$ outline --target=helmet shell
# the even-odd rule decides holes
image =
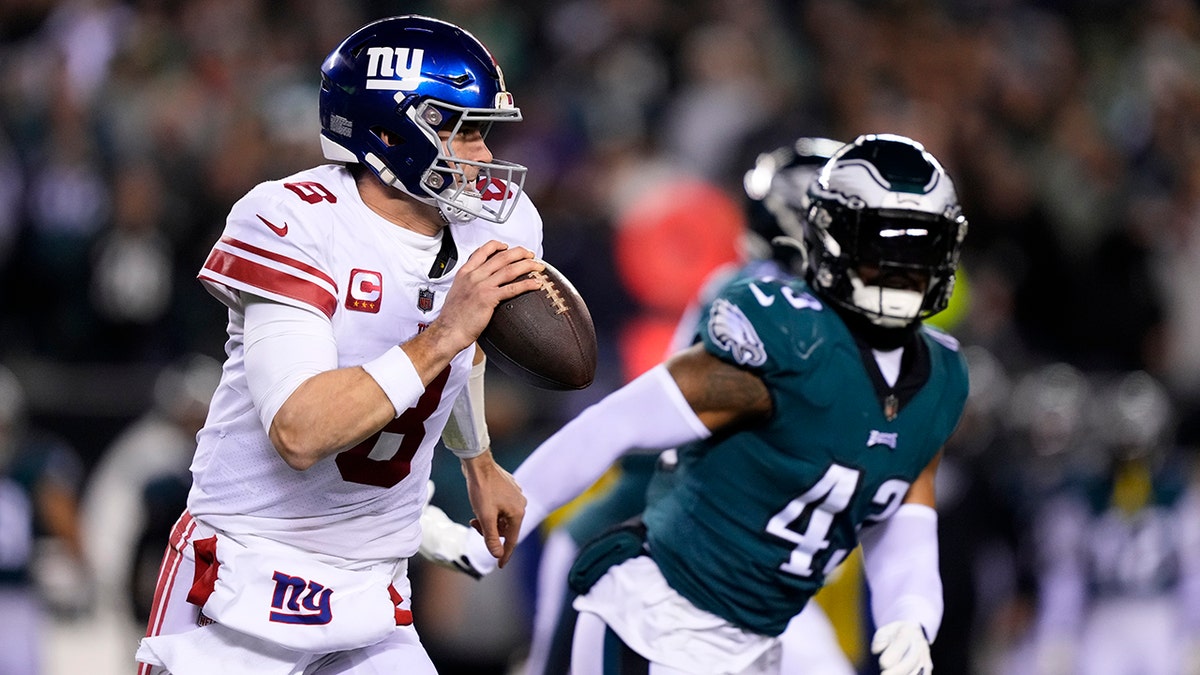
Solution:
[[[939,162],[918,143],[901,135],[863,135],[837,152],[809,184],[810,205],[804,224],[804,248],[807,255],[807,276],[816,290],[829,300],[884,326],[903,326],[946,309],[953,291],[954,276],[968,227],[952,181]],[[858,271],[865,266],[887,271],[919,272],[929,277],[925,289],[904,313],[894,313],[882,302],[865,302],[873,293],[866,293]],[[880,289],[881,296],[891,291]]]
[[[742,181],[747,201],[747,230],[744,240],[744,247],[749,258],[754,259],[774,258],[798,275],[803,274],[803,263],[800,244],[803,238],[803,220],[809,204],[808,193],[809,183],[819,170],[844,143],[823,137],[800,137],[791,143],[758,155],[753,167],[746,172]]]
[[[465,185],[461,165],[479,165],[485,181],[498,177],[511,189],[520,190],[525,168],[506,162],[473,162],[454,157],[437,132],[457,133],[464,123],[477,123],[484,133],[494,121],[520,121],[521,115],[505,85],[502,72],[489,51],[474,36],[453,24],[415,14],[378,20],[355,31],[328,55],[321,68],[322,80],[319,101],[322,147],[328,160],[362,163],[387,183],[424,202],[454,208],[470,207],[468,196],[478,197],[479,185]],[[485,218],[496,213],[471,213]],[[380,133],[386,131],[390,142],[386,142]]]

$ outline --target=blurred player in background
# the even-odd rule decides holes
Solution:
[[[36,675],[44,671],[40,656],[44,627],[43,620],[51,609],[79,613],[91,601],[82,585],[44,578],[49,570],[60,570],[79,580],[86,572],[78,513],[78,494],[83,476],[83,466],[75,450],[63,440],[30,427],[24,387],[10,369],[0,365],[0,612],[4,628],[0,633],[0,673],[7,675]],[[63,584],[50,589],[48,583]],[[47,548],[42,542],[55,544]]]
[[[885,675],[915,675],[931,671],[929,644],[936,636],[942,613],[933,486],[941,448],[959,421],[967,394],[966,364],[954,339],[921,323],[948,305],[966,227],[952,182],[936,159],[910,138],[867,134],[839,150],[812,182],[802,238],[791,240],[803,265],[796,280],[753,278],[728,286],[714,299],[692,345],[590,408],[541,445],[514,473],[529,498],[523,533],[596,480],[612,460],[636,448],[679,448],[669,491],[651,499],[642,519],[611,530],[582,549],[570,574],[579,616],[573,643],[572,673],[782,673],[780,633],[861,540],[877,630],[871,644]],[[477,537],[466,538],[465,561],[486,566]]]
[[[1200,673],[1200,495],[1196,488],[1194,459],[1181,453],[1173,444],[1174,407],[1166,389],[1145,371],[1132,371],[1096,382],[1093,403],[1080,411],[1093,433],[1084,438],[1100,463],[1075,467],[1046,499],[1033,526],[1039,594],[1035,672],[1047,675],[1174,675]]]
[[[233,206],[225,228],[198,277],[229,310],[227,357],[196,452],[186,510],[175,526],[162,566],[147,633],[137,653],[142,673],[170,671],[238,673],[303,672],[432,674],[436,671],[413,627],[406,565],[421,540],[419,520],[438,436],[459,456],[473,509],[490,550],[502,565],[513,552],[525,502],[513,478],[493,460],[482,420],[483,358],[473,345],[498,303],[539,286],[525,275],[541,268],[542,219],[522,190],[525,167],[495,159],[484,139],[493,123],[521,120],[493,57],[476,38],[450,23],[411,15],[384,19],[359,28],[330,53],[321,69],[320,139],[328,164],[259,185]]]
[[[710,302],[727,285],[740,280],[762,277],[792,278],[799,252],[794,245],[772,243],[778,237],[802,238],[801,222],[808,205],[807,190],[810,179],[843,143],[825,138],[803,137],[790,144],[760,155],[744,179],[747,226],[742,235],[743,263],[723,266],[714,271],[694,302],[684,312],[675,337],[665,355],[687,347],[694,337],[694,328]],[[597,499],[587,503],[562,526],[549,533],[539,567],[538,592],[539,614],[553,608],[555,619],[552,623],[535,618],[527,675],[551,675],[568,671],[570,646],[577,613],[571,605],[575,596],[567,585],[567,573],[580,547],[603,531],[641,513],[646,505],[646,493],[659,458],[658,452],[643,453],[633,452],[618,460],[620,471],[614,484]],[[854,672],[820,607],[811,603],[791,623],[783,635],[786,673],[788,663],[827,675],[849,675]],[[664,456],[662,461],[673,462],[674,453]]]
[[[192,354],[164,368],[155,379],[152,408],[122,431],[105,450],[90,476],[81,504],[88,555],[102,602],[117,613],[117,619],[145,626],[153,593],[158,563],[174,521],[184,506],[191,476],[188,471],[196,446],[196,433],[203,426],[211,398],[221,376],[221,362],[203,354]],[[170,505],[153,509],[142,497],[149,485],[171,485]],[[154,544],[153,553],[144,552],[138,543],[145,536]],[[149,557],[142,568],[138,563],[144,555]]]

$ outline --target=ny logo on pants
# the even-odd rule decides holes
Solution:
[[[288,575],[275,571],[273,578],[275,585],[271,607],[277,611],[270,612],[270,621],[275,622],[308,625],[327,625],[332,619],[330,600],[333,591],[319,583]]]

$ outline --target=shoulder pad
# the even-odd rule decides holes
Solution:
[[[748,367],[762,367],[772,360],[795,367],[797,361],[808,361],[829,334],[829,321],[837,318],[800,282],[785,282],[771,279],[758,278],[735,281],[722,290],[710,305],[704,322],[700,327],[701,338],[709,351],[720,358]]]
[[[521,246],[534,252],[535,256],[541,258],[543,254],[543,223],[540,213],[523,190],[511,215],[504,223],[494,223],[479,218],[466,223],[451,223],[456,242],[464,249],[463,254],[467,255],[493,238],[512,246]]]
[[[945,348],[955,352],[960,351],[960,344],[958,340],[949,334],[944,332],[940,329],[927,324],[922,324],[921,330],[931,339]]]
[[[292,180],[314,174],[316,169],[287,179],[259,184],[232,207],[220,240],[213,247],[198,276],[208,290],[229,307],[240,307],[239,292],[247,292],[312,311],[331,318],[337,307],[338,285],[329,273],[326,257],[333,225],[327,211],[313,206],[337,203],[338,196],[321,182],[310,180]],[[336,179],[336,174],[329,173],[329,178]]]

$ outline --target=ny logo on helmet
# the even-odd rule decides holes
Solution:
[[[420,83],[420,74],[423,62],[424,49],[378,47],[369,47],[367,50],[368,58],[366,88],[402,91],[411,91],[416,89]]]

